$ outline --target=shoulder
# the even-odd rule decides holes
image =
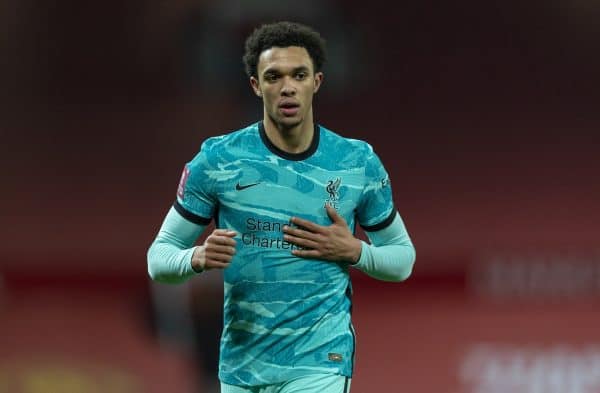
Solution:
[[[213,153],[218,151],[235,147],[240,147],[255,140],[259,137],[258,130],[258,124],[256,123],[243,128],[220,135],[208,138],[202,143],[200,152]]]
[[[202,143],[200,149],[190,164],[193,165],[203,163],[221,161],[219,160],[227,159],[227,155],[236,148],[246,148],[259,141],[258,124],[256,123],[243,128],[205,139]]]
[[[321,130],[321,135],[323,146],[330,151],[334,151],[339,155],[355,157],[358,160],[367,160],[375,155],[373,147],[367,142],[363,140],[345,137],[323,126],[319,126]]]

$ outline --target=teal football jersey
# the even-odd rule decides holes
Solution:
[[[220,352],[219,378],[227,384],[249,386],[277,383],[307,374],[324,373],[352,376],[354,352],[354,335],[351,319],[351,287],[348,264],[296,257],[291,252],[296,246],[284,241],[282,229],[294,215],[322,225],[332,224],[324,207],[330,203],[347,222],[353,231],[358,223],[367,231],[382,229],[393,221],[395,213],[389,177],[381,162],[369,144],[362,141],[345,138],[317,124],[311,146],[303,153],[291,154],[278,149],[266,136],[263,124],[259,122],[248,127],[222,136],[206,139],[196,157],[185,166],[175,204],[177,211],[193,223],[206,224],[215,219],[218,227],[236,231],[236,253],[229,267],[224,270],[224,322]]]

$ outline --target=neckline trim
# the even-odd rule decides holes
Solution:
[[[285,159],[295,161],[299,161],[307,159],[315,153],[319,145],[320,137],[320,130],[319,126],[315,122],[314,127],[313,137],[311,143],[308,148],[304,151],[299,153],[290,153],[283,150],[274,145],[267,135],[265,130],[263,121],[260,121],[258,125],[260,137],[265,146],[273,153]]]

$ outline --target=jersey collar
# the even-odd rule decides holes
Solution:
[[[263,122],[261,120],[258,124],[259,132],[261,139],[264,144],[272,153],[281,157],[288,160],[297,161],[305,160],[311,156],[315,153],[319,145],[320,137],[320,129],[318,125],[314,123],[314,130],[313,137],[311,143],[308,148],[304,151],[299,153],[291,153],[284,151],[273,144],[269,139],[266,134]]]

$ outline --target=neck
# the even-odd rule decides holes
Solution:
[[[264,126],[266,135],[273,144],[280,149],[288,153],[300,153],[308,149],[312,141],[314,132],[314,128],[312,112],[300,123],[291,127],[287,127],[283,124],[277,123],[265,113],[264,120]]]

